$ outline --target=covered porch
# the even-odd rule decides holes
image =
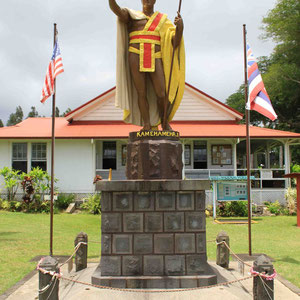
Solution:
[[[195,139],[181,139],[184,149],[182,158],[184,163],[183,174],[183,179],[207,179],[211,176],[244,176],[247,174],[246,165],[246,143],[245,139],[236,138],[224,139]],[[251,175],[256,178],[252,182],[252,189],[286,189],[289,185],[289,179],[283,178],[283,175],[290,172],[290,145],[300,142],[298,139],[266,139],[258,138],[251,140]],[[119,180],[126,179],[125,173],[126,165],[126,151],[127,139],[120,140],[98,140],[95,142],[96,164],[96,174],[101,175],[103,179],[108,178],[108,172],[111,167],[112,171],[112,180]]]
[[[206,179],[212,176],[243,176],[247,175],[246,162],[246,139],[238,139],[220,140],[208,140],[204,141],[198,140],[183,140],[185,149],[184,158],[185,163],[184,174],[184,178],[202,179]],[[283,175],[290,172],[291,155],[290,152],[290,145],[300,142],[298,140],[288,139],[251,139],[251,155],[250,160],[251,176],[256,177],[252,182],[252,188],[286,188],[289,184],[289,180],[283,178]]]

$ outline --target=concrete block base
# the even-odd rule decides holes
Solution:
[[[207,263],[206,241],[205,191],[210,185],[210,181],[193,180],[129,181],[102,181],[97,184],[97,190],[101,192],[101,228],[102,240],[100,264],[92,278],[92,282],[99,285],[122,288],[185,288],[211,285],[216,283],[216,276]]]
[[[178,289],[183,288],[183,289],[200,287],[213,285],[217,283],[217,277],[214,273],[212,269],[211,270],[207,263],[207,270],[210,269],[205,275],[189,276],[101,276],[100,264],[95,271],[92,277],[92,284],[103,286],[119,288],[136,289]]]

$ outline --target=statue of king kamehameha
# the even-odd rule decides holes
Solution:
[[[120,8],[115,0],[109,0],[109,4],[112,11],[118,16],[117,29],[117,69],[116,92],[116,105],[124,110],[124,122],[142,126],[144,130],[150,130],[155,128],[162,123],[162,130],[172,130],[169,124],[173,117],[181,101],[183,95],[185,83],[185,55],[184,44],[182,36],[183,32],[183,21],[179,12],[174,22],[175,26],[167,19],[167,15],[159,12],[154,12],[154,5],[157,0],[142,0],[143,8],[142,12],[126,8]],[[173,51],[174,46],[175,55],[173,66],[171,66]],[[169,88],[169,80],[171,83]]]

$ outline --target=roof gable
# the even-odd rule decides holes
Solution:
[[[186,83],[186,87],[181,104],[173,119],[175,121],[234,121],[242,119],[243,115],[221,102],[190,85]],[[123,119],[123,111],[119,108],[115,107],[115,87],[105,93],[100,95],[66,115],[67,121],[119,121]]]
[[[206,94],[203,92],[188,84],[186,86],[182,101],[174,117],[174,121],[234,121],[242,119],[243,115],[228,106]]]

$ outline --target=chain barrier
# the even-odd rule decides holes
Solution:
[[[51,282],[47,286],[38,292],[43,293],[50,288],[52,282],[55,280],[52,290],[50,294],[52,294],[55,285],[57,280],[64,280],[76,283],[101,289],[105,289],[109,290],[125,292],[142,293],[165,293],[184,292],[204,289],[230,285],[240,282],[248,280],[253,278],[259,276],[263,283],[265,289],[268,288],[273,292],[271,288],[264,283],[263,278],[267,280],[274,280],[277,274],[275,271],[272,275],[268,276],[264,273],[259,273],[253,270],[252,265],[248,264],[239,258],[230,248],[225,241],[215,244],[224,244],[229,250],[238,260],[246,265],[251,267],[250,272],[250,276],[235,280],[216,284],[207,286],[191,288],[183,289],[156,290],[134,289],[127,289],[117,288],[92,284],[65,277],[64,277],[59,268],[59,273],[52,271],[48,271],[40,267],[41,261],[42,263],[43,257],[39,262],[36,269],[44,274],[48,274],[52,276]],[[61,267],[70,261],[76,253],[82,244],[86,245],[88,243],[80,242],[75,246],[73,254],[63,263],[59,266]],[[269,292],[268,295],[270,297]]]
[[[222,244],[224,244],[235,258],[242,263],[250,267],[250,271],[249,274],[250,274],[254,277],[260,276],[259,277],[261,280],[264,288],[269,298],[272,300],[272,298],[269,293],[267,289],[268,288],[273,294],[274,292],[274,290],[273,290],[265,283],[263,279],[270,281],[274,280],[277,275],[277,273],[275,269],[273,270],[273,274],[269,275],[268,275],[265,273],[260,273],[256,271],[254,271],[253,266],[245,262],[236,255],[229,246],[226,242],[227,241],[224,241],[220,242],[216,242],[217,245]]]
[[[64,263],[60,264],[60,268],[61,267],[69,262],[74,256],[77,252],[81,245],[87,245],[87,243],[85,242],[80,242],[75,246],[73,254],[67,259]]]
[[[249,267],[250,267],[250,274],[254,276],[260,276],[260,277],[270,281],[275,279],[275,278],[277,275],[277,273],[275,269],[273,269],[273,274],[269,275],[268,275],[265,273],[261,273],[254,271],[253,266],[245,262],[236,255],[228,245],[226,242],[227,241],[223,241],[215,244],[218,244],[216,245],[223,244],[226,246],[233,256],[241,262]]]
[[[69,278],[64,277],[60,277],[60,279],[70,281],[76,283],[93,287],[101,289],[105,289],[110,290],[123,292],[142,293],[166,293],[183,292],[199,290],[204,289],[217,287],[221,286],[232,285],[232,284],[251,279],[254,277],[252,275],[247,277],[231,281],[208,286],[199,287],[183,289],[179,289],[159,290],[160,289],[155,290],[135,289],[126,289],[103,286],[83,282]]]
[[[42,289],[39,289],[38,292],[39,294],[43,294],[49,289],[52,284],[52,283],[56,277],[54,275],[51,279],[50,283]]]
[[[262,282],[262,284],[270,300],[274,300],[273,299],[269,293],[267,289],[268,287],[273,293],[273,290],[267,285],[266,284],[262,278],[262,276],[259,276],[259,277]]]
[[[271,275],[266,275],[265,273],[261,273],[254,271],[253,267],[251,267],[250,272],[253,275],[258,275],[263,278],[267,280],[267,281],[271,281],[274,280],[274,279],[277,275],[276,271],[274,268],[274,273]]]
[[[46,300],[49,300],[55,288],[57,280],[58,280],[58,277],[55,277],[55,281],[54,281],[52,289],[48,296]]]
[[[253,266],[245,262],[241,259],[239,258],[237,254],[235,254],[226,242],[227,241],[224,241],[220,242],[216,242],[217,245],[224,244],[235,258],[242,263],[246,265],[251,268]]]

